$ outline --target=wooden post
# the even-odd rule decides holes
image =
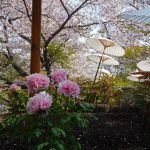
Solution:
[[[30,71],[31,75],[33,73],[39,73],[40,71],[40,46],[41,30],[41,0],[32,0],[32,27],[31,44],[31,58],[30,67]]]

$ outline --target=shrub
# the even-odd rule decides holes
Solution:
[[[66,81],[72,85],[68,87],[65,87],[68,93],[66,94],[58,90],[62,85],[62,83],[56,84],[49,83],[49,81],[46,76],[42,75],[38,75],[36,74],[36,78],[30,78],[34,76],[30,75],[26,80],[31,82],[27,82],[28,91],[26,90],[16,90],[10,91],[9,97],[10,101],[9,105],[10,109],[10,115],[6,117],[0,125],[0,137],[8,137],[9,139],[13,139],[14,142],[19,141],[24,145],[28,145],[28,149],[45,150],[49,149],[50,150],[80,150],[81,146],[77,140],[73,133],[74,133],[76,128],[87,128],[88,124],[87,116],[83,115],[83,112],[88,112],[92,109],[87,103],[83,103],[78,100],[77,99],[80,93],[80,88],[77,83],[67,80]],[[31,87],[34,87],[31,91]],[[57,90],[59,91],[57,94]],[[39,78],[37,76],[41,77]]]
[[[113,98],[114,94],[114,82],[112,77],[104,76],[103,77],[103,78],[97,81],[94,85],[93,87],[92,82],[86,82],[83,84],[83,88],[84,92],[83,90],[82,95],[83,96],[85,101],[96,104],[99,103],[108,104],[111,99]]]

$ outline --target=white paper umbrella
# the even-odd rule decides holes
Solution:
[[[137,66],[140,70],[145,71],[150,71],[150,60],[148,59],[144,61],[139,61],[141,62],[137,63]]]
[[[105,38],[102,38],[98,39],[87,39],[86,43],[87,41],[87,43],[90,47],[95,49],[101,52],[102,54],[102,56],[99,61],[97,69],[93,83],[94,86],[97,76],[97,75],[101,65],[103,55],[106,54],[117,56],[123,56],[125,53],[124,49],[118,45],[118,44],[111,40]]]
[[[92,39],[88,39],[86,40],[87,44],[88,45],[92,48],[99,51],[99,52],[115,56],[123,56],[125,53],[124,49],[116,43],[114,41],[104,38],[97,39],[91,38]]]
[[[117,60],[113,59],[108,59],[104,61],[103,64],[108,65],[119,65],[119,62]]]
[[[132,81],[139,82],[139,79],[136,77],[131,75],[127,77],[127,79]]]
[[[100,55],[89,55],[87,56],[87,60],[97,62],[99,62],[100,58],[102,57],[102,62],[103,62],[111,58],[113,58],[107,55],[103,55],[103,57],[102,54],[98,54]]]
[[[102,67],[101,72],[108,75],[111,75],[110,71],[107,70],[103,68]]]
[[[103,76],[104,75],[112,76],[110,75],[112,75],[110,71],[103,68],[99,71],[101,72],[98,72],[98,74],[99,78]],[[92,72],[92,75],[94,71],[95,73],[96,69],[92,69],[90,73],[91,74]],[[89,73],[88,72],[88,74],[89,74]]]
[[[87,55],[87,60],[89,60],[94,62],[99,63],[101,57],[102,57],[102,64],[101,65],[105,64],[106,65],[119,65],[119,62],[113,58],[109,56],[105,55],[103,55],[103,58],[102,56],[94,55],[89,55],[88,57]]]
[[[106,74],[111,75],[111,72],[110,71],[103,68],[101,70],[102,74]],[[89,71],[92,73],[93,73],[97,70],[94,68]]]
[[[150,8],[147,8],[139,10],[129,11],[125,12],[117,16],[123,19],[129,20],[134,22],[141,23],[150,24]]]
[[[133,74],[129,76],[126,78],[132,81],[139,82],[144,82],[146,80],[138,78],[142,76],[142,75],[137,74]]]

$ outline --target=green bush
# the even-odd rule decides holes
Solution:
[[[88,120],[88,116],[84,113],[92,111],[92,106],[87,103],[79,101],[78,96],[76,97],[64,95],[60,95],[57,90],[59,86],[55,83],[51,82],[46,89],[40,89],[41,86],[43,86],[43,79],[49,79],[45,76],[41,80],[39,76],[37,79],[33,78],[31,83],[33,86],[33,82],[36,82],[36,89],[39,89],[33,93],[26,90],[21,90],[15,85],[13,89],[8,92],[8,100],[9,100],[7,104],[9,108],[9,113],[0,124],[0,137],[6,137],[9,139],[13,140],[14,143],[20,141],[18,142],[24,145],[27,145],[28,149],[37,150],[80,150],[81,146],[76,137],[75,136],[75,132],[80,128],[87,128],[89,123]],[[42,102],[42,106],[44,109],[40,108],[41,104],[38,108],[38,111],[33,112],[35,113],[30,113],[27,106],[28,102],[40,93],[50,94],[53,96],[52,101],[52,106],[45,109],[45,104]],[[37,98],[35,101],[33,102],[37,102]],[[44,101],[46,99],[41,100]],[[40,75],[35,75],[38,76]]]

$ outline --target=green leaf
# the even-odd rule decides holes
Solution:
[[[81,144],[78,142],[76,142],[75,146],[75,150],[81,150]]]
[[[65,130],[60,129],[62,128],[55,127],[51,129],[52,135],[56,137],[62,136],[65,137],[66,135],[64,131]]]
[[[55,144],[57,148],[57,150],[65,150],[64,143],[61,141],[57,141]]]
[[[43,132],[43,130],[38,128],[35,130],[35,135],[37,138],[41,136]]]
[[[43,142],[45,143],[42,143],[37,146],[37,150],[44,150],[42,149],[48,145],[50,144],[47,142]]]
[[[52,122],[48,120],[47,122],[48,126],[52,127],[53,126]]]

